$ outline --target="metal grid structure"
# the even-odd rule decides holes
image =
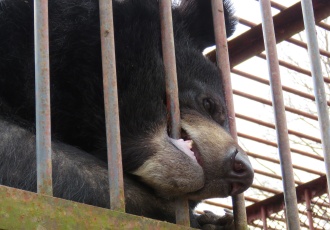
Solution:
[[[307,52],[308,40],[304,27],[302,8],[300,1],[261,1],[246,1],[250,11],[254,12],[259,18],[238,15],[239,19],[239,28],[243,28],[241,33],[228,42],[230,58],[233,87],[239,142],[249,155],[255,169],[255,180],[252,186],[245,194],[245,200],[247,204],[247,215],[248,223],[251,229],[329,229],[330,215],[330,210],[324,164],[330,153],[326,143],[329,139],[323,139],[321,131],[325,129],[323,124],[318,128],[317,122],[320,118],[316,110],[317,106],[312,90],[312,79],[315,75],[314,67],[309,70],[309,64]],[[280,91],[270,94],[270,85],[274,88],[274,81],[268,79],[267,60],[267,52],[265,53],[262,30],[262,23],[268,18],[262,20],[262,13],[265,17],[266,8],[259,9],[259,4],[271,5],[273,18],[279,61],[279,71],[274,67],[269,67],[272,74],[282,75],[277,77],[284,83],[280,85],[284,96],[284,109],[283,113],[288,119],[288,128],[289,154],[292,158],[293,178],[292,185],[286,185],[284,190],[282,183],[288,181],[287,176],[289,165],[280,168],[280,162],[288,163],[288,159],[282,159],[278,156],[278,152],[285,152],[276,137],[276,130],[280,131],[278,126],[284,122],[276,123],[277,115],[274,120],[272,107],[278,103]],[[329,41],[330,27],[329,23],[330,9],[330,1],[312,0],[313,4],[321,57],[317,56],[313,58],[323,60],[323,72],[321,76],[321,81],[326,88],[325,110],[329,112],[329,84],[330,80],[329,63]],[[204,201],[205,205],[198,207],[197,211],[200,212],[204,209],[212,209],[214,206],[231,209],[230,200],[213,199]],[[293,208],[285,205],[285,196],[288,196],[288,189],[293,189],[298,199],[290,198],[298,201],[298,205],[293,204]],[[211,51],[206,55],[215,62],[215,52]],[[317,85],[317,97],[320,98],[320,85]],[[300,220],[289,222],[295,218],[291,216],[295,214]],[[276,95],[272,102],[271,95]],[[282,132],[278,137],[284,137]],[[315,192],[315,186],[320,190]],[[275,58],[271,64],[277,62]],[[271,27],[266,25],[266,30]],[[269,35],[270,31],[263,34]],[[325,118],[329,121],[329,115]]]
[[[228,46],[233,85],[234,103],[243,98],[262,105],[260,110],[248,108],[248,112],[237,110],[235,114],[239,128],[237,134],[240,144],[244,146],[256,166],[256,180],[252,187],[244,196],[247,203],[247,221],[253,229],[284,229],[287,222],[290,227],[298,225],[304,229],[328,229],[329,215],[329,200],[327,196],[325,170],[321,168],[324,160],[319,149],[321,143],[330,142],[310,131],[302,129],[299,131],[289,126],[287,131],[285,118],[294,119],[309,119],[306,123],[316,122],[321,117],[291,105],[285,104],[280,99],[280,106],[275,102],[284,90],[284,98],[289,94],[293,94],[312,102],[316,100],[314,96],[295,87],[282,86],[278,76],[283,73],[283,68],[308,76],[315,76],[314,72],[284,60],[279,54],[279,68],[276,64],[276,56],[273,62],[269,61],[269,68],[274,76],[268,80],[244,69],[244,65],[254,66],[258,70],[267,65],[263,60],[260,66],[260,58],[269,60],[275,57],[270,52],[262,53],[265,49],[262,33],[262,26],[245,19],[241,18],[240,23],[252,28],[229,42]],[[276,43],[285,41],[305,49],[309,45],[293,36],[303,30],[303,21],[300,2],[287,7],[275,2],[260,0],[264,15],[264,35],[268,36],[272,43],[266,49],[274,49],[274,38],[267,29],[273,29],[268,23],[274,23]],[[38,150],[38,193],[52,195],[50,152],[49,95],[38,95],[37,98],[41,98],[39,109],[40,118],[37,126]],[[107,127],[111,127],[107,132],[110,163],[115,165],[109,168],[116,170],[108,174],[111,185],[111,207],[116,210],[123,211],[124,197],[123,199],[118,118],[118,113],[116,109],[105,109],[114,113],[107,115]],[[43,25],[45,29],[36,30],[36,44],[41,44],[43,48],[36,45],[36,63],[37,75],[44,80],[36,81],[44,83],[37,92],[44,93],[48,87],[48,43],[47,20],[47,0],[35,1],[35,22],[39,29]],[[57,198],[47,198],[26,192],[18,192],[13,189],[5,188],[0,186],[0,194],[2,198],[2,204],[13,205],[13,200],[23,198],[24,201],[39,203],[39,207],[46,204],[64,207],[72,203],[63,204]],[[105,51],[110,50],[114,51],[111,1],[101,1],[101,31],[111,36],[102,36],[102,46],[106,47]],[[107,64],[111,69],[104,69],[104,85],[106,106],[117,108],[116,78],[114,65]],[[312,0],[316,21],[323,30],[330,30],[330,25],[325,22],[319,22],[330,16],[330,2],[325,0]],[[258,94],[262,91],[262,87],[246,89],[248,84],[242,84],[243,78],[256,82],[265,86],[272,85],[274,103]],[[242,220],[236,218],[237,228],[244,225],[244,215],[236,215],[244,209],[241,196],[235,198],[234,207],[236,217],[240,216]],[[268,121],[272,119],[259,119],[263,114],[261,110],[268,110],[268,113],[274,113],[269,109],[273,105],[277,106],[276,118],[277,122]],[[96,213],[101,212],[104,216],[111,213],[80,205],[76,205],[77,212]],[[103,52],[103,60],[115,64],[114,52]],[[225,204],[218,201],[208,200],[204,203],[214,206],[231,208],[231,204]],[[270,2],[274,9],[278,9],[278,14],[271,21],[270,13]],[[221,48],[224,36],[221,32],[217,37],[217,46]],[[293,212],[287,204],[289,199],[298,201],[299,205],[293,204]],[[323,56],[330,58],[330,51],[323,48],[319,51]],[[145,222],[133,218],[134,223],[142,228]],[[274,138],[274,130],[278,130],[277,137],[286,139],[276,142]],[[300,148],[298,143],[297,138],[308,144],[304,148]],[[283,179],[287,183],[284,195],[280,183]],[[256,134],[265,133],[259,130],[267,128],[268,138]],[[171,66],[165,76],[174,77],[175,73],[168,73],[175,67]],[[224,64],[218,63],[219,67],[223,70],[229,67],[228,63]],[[322,79],[326,84],[330,83],[329,74]],[[215,62],[215,51],[207,56]],[[236,131],[234,122],[231,126],[231,132],[235,135]],[[161,9],[165,15],[170,13],[163,5]],[[236,87],[239,78],[239,85],[244,85],[244,91]],[[278,148],[281,153],[280,160],[276,157]],[[225,85],[227,90],[231,91],[230,82]],[[179,222],[183,224],[187,222],[183,216]],[[164,22],[164,28],[170,28],[168,22]],[[169,62],[174,60],[173,53],[169,57]],[[280,175],[280,161],[282,166],[283,176]],[[312,162],[317,162],[315,167],[309,167]],[[299,215],[300,221],[296,221],[295,213]],[[254,114],[248,113],[256,110],[261,113]],[[167,9],[171,1],[162,1],[167,4]],[[169,104],[178,99],[169,99]],[[218,3],[222,1],[213,1],[213,5]],[[329,155],[328,149],[324,149],[325,153]],[[231,98],[227,99],[227,103],[231,103]],[[175,117],[171,125],[175,126]],[[293,168],[293,173],[286,173]],[[230,75],[224,72],[225,78]],[[234,110],[229,107],[231,114]],[[248,63],[251,59],[255,63]],[[147,222],[152,225],[156,222]],[[291,155],[293,163],[291,168]],[[299,186],[294,190],[295,184]],[[165,31],[165,35],[171,34]],[[157,226],[163,225],[157,222]],[[330,105],[328,100],[326,106]]]

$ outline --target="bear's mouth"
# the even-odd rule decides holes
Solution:
[[[179,139],[174,139],[170,138],[170,139],[174,146],[180,150],[193,160],[195,162],[202,166],[202,162],[201,158],[200,153],[196,144],[189,136],[186,131],[182,129],[181,132],[181,138]]]

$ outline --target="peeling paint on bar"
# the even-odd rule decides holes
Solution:
[[[101,41],[102,55],[103,78],[104,90],[105,110],[108,160],[108,169],[110,189],[110,209],[125,212],[125,204],[124,189],[122,163],[120,134],[119,117],[116,68],[114,34],[113,19],[112,4],[112,0],[99,0],[100,10]]]
[[[35,47],[35,76],[36,98],[36,132],[37,164],[37,187],[38,193],[52,196],[52,173],[51,150],[51,131],[50,108],[50,90],[49,77],[50,73],[49,68],[49,45],[48,22],[48,0],[34,0],[34,31],[35,41],[34,39]]]

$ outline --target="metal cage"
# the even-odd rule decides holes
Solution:
[[[216,51],[212,51],[205,56],[214,61],[223,73],[227,106],[229,113],[231,134],[238,140],[244,139],[274,148],[279,151],[279,159],[273,156],[247,151],[252,159],[265,161],[281,166],[282,176],[267,170],[255,169],[255,174],[283,182],[284,192],[273,188],[254,183],[252,187],[253,191],[262,191],[268,194],[264,199],[254,198],[250,195],[238,195],[233,198],[233,205],[211,200],[204,201],[205,204],[233,209],[236,229],[247,229],[247,225],[255,229],[300,229],[324,229],[330,218],[328,191],[330,168],[330,148],[329,103],[326,97],[324,84],[330,84],[330,76],[323,76],[320,62],[320,54],[330,58],[329,50],[318,49],[314,20],[321,27],[329,31],[330,25],[320,21],[330,16],[330,2],[326,0],[303,0],[289,7],[285,7],[274,1],[266,0],[259,0],[262,14],[262,24],[256,24],[239,17],[239,23],[251,28],[244,33],[229,41],[227,46],[222,0],[212,0],[212,4],[216,41]],[[166,229],[170,228],[185,229],[182,225],[189,226],[189,216],[186,199],[178,200],[176,211],[178,226],[124,213],[123,177],[122,173],[116,80],[112,10],[112,0],[99,0],[100,8],[101,36],[108,151],[109,177],[112,210],[108,210],[52,197],[52,179],[50,121],[48,29],[48,0],[35,0],[35,38],[36,70],[37,158],[38,194],[0,186],[0,228],[37,228],[41,226],[76,228],[110,228]],[[171,11],[171,0],[159,0],[161,14],[163,54],[166,78],[168,111],[171,115],[172,137],[179,137],[179,124],[180,114],[178,100],[173,33]],[[312,67],[310,71],[277,58],[276,44],[285,41],[308,50]],[[234,111],[234,97],[242,97],[274,108],[275,124]],[[280,66],[312,77],[315,91],[315,96],[281,84],[280,75]],[[266,86],[270,85],[272,93],[272,101],[232,88],[231,75],[257,82]],[[287,128],[287,112],[320,122],[320,138]],[[276,131],[277,141],[273,141],[236,130],[235,117],[238,122],[244,120]],[[269,80],[241,70],[235,67],[253,57],[266,59],[269,71]],[[285,105],[282,92],[294,94],[307,100],[316,101],[318,114],[316,115]],[[297,136],[322,145],[323,156],[291,147],[289,135]],[[325,162],[325,171],[299,166],[292,161],[293,154],[316,160]],[[315,175],[316,179],[307,183],[296,179],[295,170],[299,170]],[[291,37],[303,30],[305,26],[307,44]],[[273,18],[271,7],[280,11]],[[251,204],[245,209],[245,203]]]

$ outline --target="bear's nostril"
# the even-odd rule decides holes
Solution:
[[[246,168],[244,164],[241,162],[234,160],[234,171],[238,173],[242,173],[244,172]]]
[[[249,187],[251,186],[253,179],[254,174],[253,171],[251,164],[248,159],[247,155],[244,152],[244,151],[239,148],[232,153],[231,162],[231,169],[229,174],[228,175],[228,181],[231,185],[230,184],[232,192],[229,194],[234,195],[240,193],[244,191]]]
[[[233,168],[232,168],[235,173],[239,173],[240,174],[245,172],[249,166],[249,162],[246,162],[247,160],[245,156],[239,151],[236,149],[234,153],[233,162]]]

